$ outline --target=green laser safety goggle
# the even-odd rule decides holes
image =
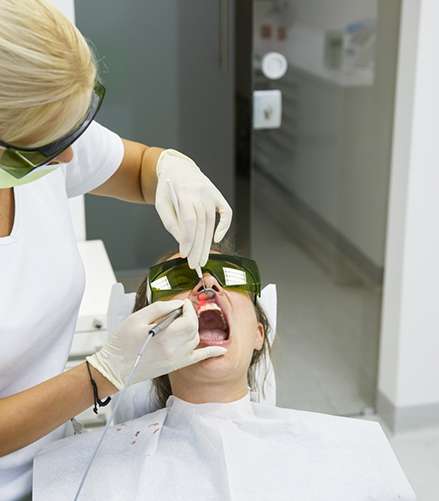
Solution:
[[[77,126],[68,134],[61,139],[44,146],[36,148],[27,148],[17,147],[4,142],[0,141],[0,146],[7,149],[0,155],[0,168],[2,169],[17,179],[21,179],[36,169],[45,165],[55,158],[75,142],[85,131],[93,121],[102,103],[105,93],[105,89],[99,82],[95,81],[91,104],[86,114]]]
[[[202,268],[202,272],[211,274],[217,281],[221,287],[237,289],[250,292],[260,296],[261,290],[259,269],[255,261],[240,257],[221,254],[210,254],[206,265]],[[147,298],[148,304],[170,297],[180,292],[192,290],[200,279],[195,270],[189,268],[186,258],[176,258],[159,264],[150,268],[148,273],[147,290]]]

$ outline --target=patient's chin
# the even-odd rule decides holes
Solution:
[[[221,372],[222,374],[225,369],[227,371],[231,361],[231,353],[227,351],[224,355],[210,357],[199,362],[192,367],[201,367],[209,372],[209,373],[214,374],[217,372]],[[200,342],[197,349],[207,348],[213,346],[219,346],[227,348],[227,346],[223,344],[214,344],[210,343],[208,344]]]

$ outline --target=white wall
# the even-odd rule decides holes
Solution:
[[[73,22],[75,22],[74,1],[75,0],[52,0],[52,3],[59,9]]]
[[[439,44],[437,26],[439,7],[437,0],[403,0],[403,4],[395,116],[393,152],[390,192],[383,311],[379,374],[379,397],[383,398],[392,410],[388,416],[394,429],[403,429],[410,419],[415,426],[416,417],[422,414],[424,422],[439,422],[439,165],[439,92]]]

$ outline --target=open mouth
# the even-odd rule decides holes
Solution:
[[[203,345],[216,345],[225,343],[229,338],[229,327],[226,315],[224,313],[218,304],[213,301],[205,302],[201,304],[198,310],[199,331],[200,341]]]

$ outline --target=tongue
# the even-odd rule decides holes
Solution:
[[[228,335],[225,331],[221,329],[217,329],[211,330],[204,329],[199,331],[200,341],[222,341],[227,339]]]

